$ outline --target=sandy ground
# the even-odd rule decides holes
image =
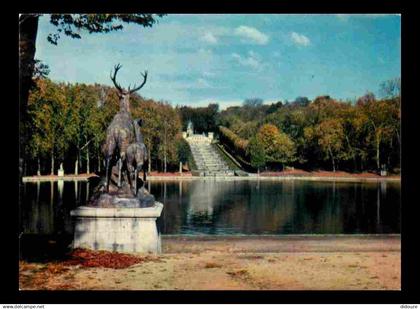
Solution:
[[[401,290],[401,277],[400,236],[331,236],[247,237],[171,237],[167,236],[162,239],[163,254],[123,269],[97,268],[84,268],[80,266],[53,267],[48,264],[20,262],[20,289],[113,290]]]

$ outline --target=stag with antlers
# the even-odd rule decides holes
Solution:
[[[110,164],[112,159],[118,159],[118,188],[121,188],[122,184],[122,176],[123,168],[127,171],[127,163],[126,158],[127,154],[127,150],[131,144],[142,143],[142,138],[139,137],[139,131],[138,124],[134,122],[130,114],[130,107],[129,100],[131,94],[141,89],[145,84],[147,80],[147,71],[141,74],[143,78],[143,82],[138,86],[134,86],[133,90],[129,85],[127,91],[119,85],[116,80],[116,75],[122,66],[118,63],[111,72],[110,77],[118,91],[120,109],[113,119],[107,130],[106,141],[103,147],[103,150],[106,162],[106,191],[109,192],[109,187],[111,168]],[[132,189],[132,181],[130,176],[127,176],[130,185]],[[135,191],[137,191],[136,185],[135,187]],[[133,147],[137,149],[139,147]],[[138,161],[137,164],[140,165]]]

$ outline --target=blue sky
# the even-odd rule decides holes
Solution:
[[[47,17],[41,17],[38,31],[36,57],[50,66],[50,79],[57,81],[112,84],[108,76],[114,64],[119,63],[123,65],[117,78],[124,87],[141,80],[140,72],[148,69],[149,81],[139,93],[143,96],[176,104],[196,106],[205,106],[211,102],[218,102],[221,108],[242,103],[245,98],[258,97],[268,103],[280,100],[292,100],[299,96],[306,96],[310,99],[327,94],[338,99],[353,99],[371,91],[377,94],[382,81],[400,76],[401,58],[401,16],[376,14],[362,15],[280,15],[276,14],[244,15],[167,15],[151,28],[144,28],[134,25],[125,25],[122,31],[105,34],[93,34],[81,33],[82,39],[61,38],[57,47],[47,42],[48,33],[55,32]]]

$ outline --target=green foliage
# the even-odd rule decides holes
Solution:
[[[45,160],[59,159],[60,162],[64,162],[68,170],[73,168],[76,159],[86,167],[94,161],[95,170],[101,165],[101,148],[104,142],[107,128],[118,109],[118,96],[115,89],[100,85],[70,84],[57,84],[47,79],[40,78],[37,82],[37,87],[31,92],[29,100],[29,120],[28,125],[32,133],[27,146],[27,150],[32,160],[40,159],[45,167]],[[144,121],[141,130],[151,158],[155,166],[161,166],[163,170],[168,166],[176,168],[179,161],[178,143],[181,138],[181,121],[176,109],[172,108],[170,104],[151,100],[146,100],[134,94],[131,98],[131,111],[134,118],[140,118]]]
[[[259,107],[263,105],[263,100],[260,98],[247,98],[249,99],[245,99],[242,105],[245,107],[252,108],[254,108]]]
[[[319,167],[337,169],[338,167],[354,171],[378,169],[385,163],[389,169],[400,167],[400,97],[396,96],[378,100],[369,92],[354,104],[335,100],[328,96],[318,97],[308,104],[304,98],[288,104],[277,103],[253,107],[235,106],[219,113],[217,104],[202,108],[181,107],[173,108],[170,104],[143,98],[136,94],[131,95],[131,111],[134,118],[143,119],[141,130],[149,153],[149,166],[162,170],[170,169],[177,170],[179,162],[188,162],[191,168],[194,164],[189,147],[181,136],[182,127],[188,120],[195,119],[202,130],[214,131],[218,122],[225,124],[218,127],[220,143],[244,166],[258,168],[268,166],[277,168],[278,164],[292,164],[311,169]],[[85,167],[89,158],[94,170],[99,168],[102,159],[100,150],[105,138],[106,129],[119,108],[116,89],[101,85],[69,84],[55,83],[41,76],[36,80],[37,85],[30,93],[28,108],[28,119],[25,123],[30,134],[28,142],[22,149],[32,159],[32,166],[36,167],[39,158],[44,170],[56,161],[65,163],[65,168],[73,167],[76,159]],[[250,108],[255,113],[248,113]]]
[[[177,146],[178,160],[183,163],[187,163],[191,152],[188,143],[183,138],[178,141]]]
[[[61,34],[74,38],[81,39],[80,30],[86,31],[89,33],[106,33],[123,29],[123,23],[134,23],[146,27],[152,27],[157,22],[157,18],[166,15],[164,14],[50,14],[50,23],[56,26],[57,33],[48,34],[47,40],[56,46]]]
[[[177,148],[178,160],[184,164],[187,162],[190,170],[196,169],[196,167],[192,153],[190,147],[188,143],[184,138],[180,138],[177,142]]]
[[[266,155],[265,151],[264,146],[258,138],[254,137],[250,140],[247,151],[250,157],[251,165],[259,171],[261,168],[265,166],[266,162]]]
[[[28,112],[30,116],[30,126],[32,133],[32,141],[28,144],[30,145],[31,153],[34,157],[43,154],[49,154],[63,158],[65,153],[68,148],[67,138],[71,135],[71,131],[69,127],[71,120],[69,116],[70,112],[63,90],[65,86],[62,84],[55,84],[48,80],[41,80],[39,85],[31,95],[30,99],[31,103],[28,108]]]
[[[162,102],[156,102],[152,100],[139,99],[133,101],[131,112],[134,118],[141,118],[143,122],[141,130],[144,136],[145,144],[151,156],[152,160],[157,161],[162,165],[162,169],[166,171],[166,166],[171,164],[175,166],[178,162],[177,144],[181,137],[181,120],[177,110],[173,108],[170,104]]]
[[[277,127],[271,124],[264,124],[259,130],[256,136],[263,148],[266,156],[266,160],[272,162],[278,162],[284,164],[292,163],[295,159],[295,155],[296,151],[294,142],[290,139],[288,135],[284,133],[279,131]]]
[[[194,132],[198,134],[205,132],[214,132],[217,130],[218,122],[218,111],[219,107],[217,103],[212,103],[205,107],[200,107],[196,108],[185,106],[177,107],[177,110],[180,115],[182,123],[182,127],[183,131],[186,131],[189,120],[193,123]]]
[[[243,158],[247,157],[246,156],[246,152],[248,144],[248,141],[239,137],[239,136],[226,127],[220,126],[219,129],[221,142],[228,145],[230,149],[234,151],[235,153]]]
[[[306,97],[299,97],[293,102],[284,104],[280,101],[269,105],[253,105],[230,107],[220,113],[220,130],[221,140],[233,153],[252,161],[251,148],[255,148],[255,139],[263,144],[267,162],[279,162],[287,165],[292,162],[302,167],[311,169],[321,167],[335,169],[339,167],[352,171],[377,170],[384,164],[390,169],[399,168],[401,139],[400,132],[400,80],[397,78],[380,84],[384,99],[378,100],[372,93],[368,93],[357,100],[356,104],[336,100],[328,96],[319,96],[311,102]],[[244,150],[240,145],[248,145],[246,155],[240,152]]]
[[[340,119],[326,119],[319,124],[314,127],[308,127],[306,131],[306,135],[307,139],[315,139],[326,158],[332,160],[333,169],[335,172],[336,166],[336,160],[343,155],[342,151],[344,146],[344,132],[342,124]]]

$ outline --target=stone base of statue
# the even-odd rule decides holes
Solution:
[[[75,226],[73,248],[81,248],[95,250],[105,250],[117,252],[132,253],[161,253],[161,239],[157,229],[156,220],[161,214],[163,207],[163,203],[155,202],[153,207],[140,208],[136,207],[116,207],[112,208],[90,207],[82,206],[72,211],[71,215],[75,220]],[[119,201],[124,204],[126,201]]]

